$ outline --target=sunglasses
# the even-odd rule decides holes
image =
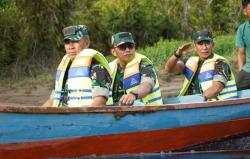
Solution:
[[[135,46],[135,44],[131,43],[125,43],[116,47],[118,48],[118,49],[122,51],[126,50],[126,48],[131,49],[133,49]]]

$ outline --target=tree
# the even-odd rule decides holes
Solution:
[[[183,21],[183,30],[184,34],[183,38],[186,39],[187,39],[188,35],[188,27],[189,29],[188,22],[188,0],[184,0],[184,9],[183,7],[184,13],[184,14],[183,18],[184,16]]]
[[[58,48],[62,43],[62,35],[61,31],[64,26],[70,23],[70,10],[74,5],[73,0],[39,0],[35,1],[29,0],[20,0],[13,2],[12,6],[16,6],[17,20],[17,24],[14,29],[19,33],[15,36],[19,38],[15,41],[16,50],[15,55],[16,57],[15,62],[10,64],[10,68],[11,75],[16,79],[24,75],[32,76],[36,75],[39,71],[47,67],[48,63],[54,66],[55,64],[49,61],[55,57],[61,56],[61,54],[58,54]]]
[[[117,32],[123,31],[127,31],[131,32],[134,36],[136,41],[137,47],[145,47],[146,45],[150,45],[157,41],[162,37],[167,38],[174,38],[179,33],[175,29],[174,22],[170,22],[170,20],[165,14],[165,13],[158,9],[160,2],[156,1],[140,0],[136,1],[124,0],[111,0],[107,1],[101,0],[93,4],[88,12],[77,18],[77,21],[82,20],[81,23],[87,25],[92,33],[91,37],[92,41],[92,46],[98,50],[104,52],[108,52],[110,48],[110,43],[111,35]]]
[[[18,23],[17,24],[18,19],[17,14],[17,9],[15,5],[14,1],[2,0],[4,1],[0,1],[0,28],[0,66],[1,70],[0,77],[1,78],[5,77],[7,72],[9,72],[9,68],[5,66],[8,66],[14,62],[17,56],[16,52],[17,48],[16,40],[17,42],[19,37],[18,35],[19,29],[17,29]]]

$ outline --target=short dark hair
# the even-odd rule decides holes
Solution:
[[[245,8],[246,8],[249,3],[250,3],[250,0],[242,0],[242,7]]]

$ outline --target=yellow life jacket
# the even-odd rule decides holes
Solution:
[[[205,60],[202,66],[201,67],[198,77],[201,87],[201,88],[203,92],[207,90],[212,85],[214,74],[215,76],[215,64],[216,60],[221,59],[227,62],[228,63],[226,59],[223,57],[216,54],[214,54],[213,58]],[[185,65],[184,72],[185,77],[182,89],[179,95],[181,96],[186,95],[186,93],[198,67],[198,65],[199,57],[195,56],[196,57],[190,57],[186,63]],[[231,72],[231,77],[229,81],[228,80],[223,90],[221,91],[217,97],[217,99],[211,99],[214,100],[222,100],[234,98],[237,98],[237,89],[233,72]]]
[[[152,63],[146,56],[136,53],[134,59],[127,64],[124,73],[124,78],[123,82],[124,88],[127,93],[137,90],[138,86],[139,86],[141,81],[140,68],[140,63],[142,60],[148,62],[146,63],[152,64]],[[148,95],[141,99],[147,105],[159,105],[163,104],[158,78],[156,76],[156,82],[152,90]],[[112,85],[113,87],[115,77],[117,72],[118,64],[117,59],[116,59],[109,64],[112,71]]]
[[[57,69],[55,85],[55,95],[53,100],[53,106],[57,107],[61,106],[60,104],[63,99],[63,93],[67,93],[68,108],[69,107],[89,106],[93,101],[92,94],[92,81],[90,77],[90,69],[91,63],[93,58],[108,70],[109,74],[111,74],[111,72],[107,61],[103,55],[97,51],[93,49],[84,49],[76,56],[71,65],[69,69],[68,74],[67,80],[68,88],[67,90],[63,90],[63,81],[65,74],[66,69],[70,61],[70,59],[67,54],[63,58]],[[107,105],[113,105],[112,92],[110,87],[109,94],[109,98],[107,102]]]

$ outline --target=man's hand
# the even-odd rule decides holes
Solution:
[[[135,95],[134,95],[130,93],[128,94],[124,94],[119,101],[119,105],[132,105],[136,99]]]
[[[219,81],[213,81],[212,85],[203,93],[203,96],[206,96],[207,99],[216,98],[218,95],[224,88],[225,87],[223,83]]]
[[[92,106],[96,106],[94,107],[101,106],[106,106],[107,99],[103,96],[97,96],[95,97],[94,97],[93,101],[91,105]]]
[[[245,65],[246,61],[246,49],[244,48],[238,48],[237,53],[237,58],[238,62],[237,60],[238,66],[238,71],[241,71],[242,67]]]
[[[174,53],[167,61],[165,65],[165,68],[166,72],[171,73],[175,72],[176,73],[181,73],[183,71],[184,67],[184,62],[178,59],[184,54],[189,54],[193,52],[194,51],[190,48],[191,44],[192,43],[186,43],[184,44],[177,49]]]
[[[53,105],[53,100],[49,99],[41,106],[44,107],[52,107]]]
[[[176,54],[180,56],[182,56],[184,54],[189,54],[193,52],[194,51],[190,48],[191,44],[192,43],[186,43],[184,44],[177,49]]]

